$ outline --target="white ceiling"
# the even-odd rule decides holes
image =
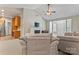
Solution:
[[[79,15],[79,4],[51,4],[52,10],[55,10],[57,12],[53,14],[54,15],[48,16],[46,14],[47,8],[47,4],[9,4],[11,5],[7,4],[8,5],[3,4],[5,5],[0,5],[0,9],[1,11],[1,8],[5,8],[6,9],[6,13],[5,11],[6,15],[10,16],[9,15],[13,16],[19,14],[23,13],[22,12],[22,8],[25,8],[32,9],[38,12],[38,14],[39,14],[45,19],[51,20],[54,19],[58,18],[71,16],[78,15]],[[7,9],[7,7],[8,7],[8,8]],[[1,13],[2,12],[0,12],[0,13]]]
[[[51,6],[52,10],[56,11],[56,13],[54,13],[50,16],[45,15],[47,10],[47,5],[43,5],[36,9],[36,12],[37,10],[40,14],[41,15],[42,15],[44,19],[52,20],[58,18],[72,16],[79,15],[79,4],[54,4],[52,5]]]
[[[32,4],[0,4],[0,17],[2,12],[1,10],[4,9],[5,11],[4,10],[4,15],[7,17],[12,17],[18,15],[22,15],[23,9],[24,8],[31,9],[35,9],[39,7],[41,5],[39,4],[40,5]]]
[[[4,16],[7,17],[12,18],[14,16],[23,14],[22,13],[22,9],[20,8],[0,8],[0,14],[1,17],[3,12],[4,14]],[[4,12],[1,11],[2,10],[4,10]]]

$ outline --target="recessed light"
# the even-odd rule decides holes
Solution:
[[[3,8],[1,11],[4,12]]]

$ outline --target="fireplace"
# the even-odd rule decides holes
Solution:
[[[34,30],[34,33],[40,33],[40,30]]]

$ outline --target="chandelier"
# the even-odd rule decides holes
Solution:
[[[57,11],[53,11],[49,3],[48,5],[48,9],[46,14],[49,16],[56,12]]]

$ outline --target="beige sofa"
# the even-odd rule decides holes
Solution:
[[[79,36],[58,36],[59,39],[60,37],[59,46],[58,44],[58,49],[60,49],[62,51],[70,54],[79,55]]]
[[[50,38],[48,37],[40,37],[42,38],[38,37],[28,37],[30,38],[26,38],[28,39],[27,42],[27,54],[30,55],[30,54],[33,55],[45,55],[49,54],[50,50],[49,51],[50,47]]]
[[[58,55],[58,50],[59,38],[55,38],[53,36],[50,44],[50,54],[53,55]]]
[[[66,36],[79,36],[79,32],[67,32],[63,35]]]
[[[47,33],[43,34],[29,34],[24,37],[28,37],[26,38],[25,38],[27,42],[27,55],[51,55],[49,54],[53,55],[57,55],[58,54],[57,47],[59,41],[57,41],[59,40],[55,38],[50,34],[45,34]]]

